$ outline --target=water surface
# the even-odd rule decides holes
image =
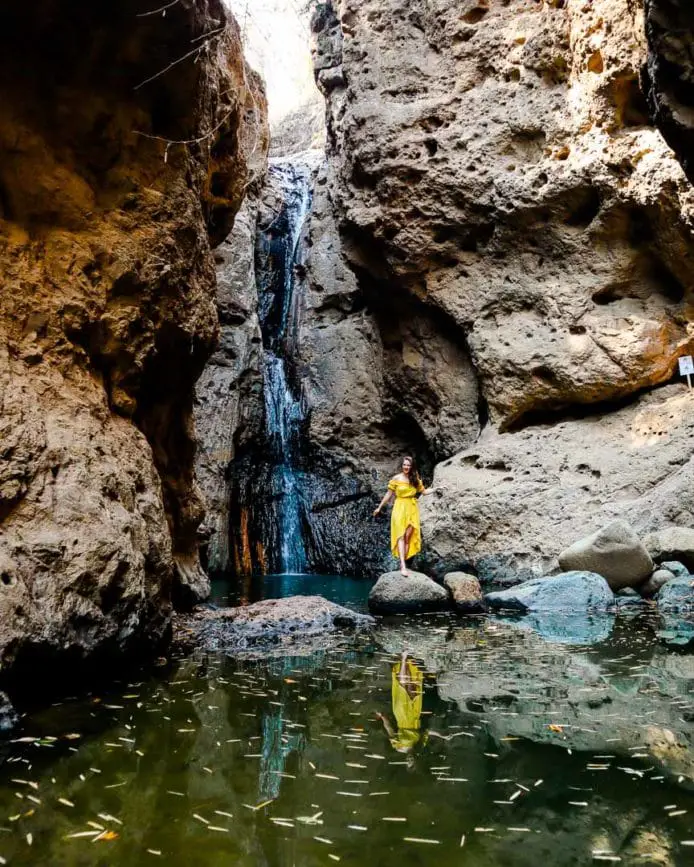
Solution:
[[[331,648],[302,656],[256,660],[204,653],[173,661],[155,676],[63,702],[25,720],[24,741],[7,744],[0,776],[0,856],[15,865],[130,867],[165,862],[172,867],[238,865],[278,867],[325,865],[416,867],[423,865],[589,865],[602,859],[625,864],[694,864],[694,757],[690,742],[694,705],[694,660],[661,645],[647,618],[616,619],[608,636],[592,645],[548,642],[530,630],[484,618],[466,622],[441,614],[425,618],[399,618],[380,624],[373,638],[336,642]],[[397,726],[403,696],[392,674],[407,650],[421,680],[421,702],[410,730]]]

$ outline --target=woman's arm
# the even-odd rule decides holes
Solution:
[[[378,515],[386,504],[390,502],[394,497],[394,492],[388,490],[377,508],[373,513],[374,517]]]

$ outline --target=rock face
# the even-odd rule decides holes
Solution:
[[[531,578],[556,570],[559,553],[596,527],[621,519],[629,523],[648,546],[648,533],[667,523],[682,525],[694,522],[694,465],[691,460],[690,440],[694,433],[689,396],[675,385],[655,391],[612,413],[577,417],[502,434],[489,427],[474,447],[437,466],[434,483],[438,493],[421,501],[422,522],[428,542],[428,565],[438,574],[472,566],[484,583],[516,576]]]
[[[410,570],[409,577],[404,577],[398,572],[392,572],[382,575],[371,589],[368,601],[370,611],[377,614],[415,613],[445,609],[448,604],[448,594],[446,590],[427,576]]]
[[[451,595],[455,609],[462,613],[479,613],[485,610],[482,591],[478,579],[474,576],[460,572],[448,573],[444,578],[444,585]]]
[[[208,650],[221,650],[229,652],[256,653],[271,652],[296,653],[301,648],[308,650],[315,649],[316,641],[338,630],[359,631],[369,629],[375,622],[373,618],[328,601],[320,596],[295,596],[282,599],[261,601],[248,606],[226,609],[199,609],[191,616],[179,617],[177,624],[179,635],[184,641],[190,642],[192,633],[194,643]]]
[[[668,527],[649,534],[644,538],[644,543],[654,560],[664,565],[669,560],[678,561],[691,571],[694,567],[694,529],[687,526]]]
[[[691,79],[687,53],[670,51],[665,0],[647,2],[648,40],[641,4],[615,0],[578,4],[516,0],[508,4],[441,2],[413,7],[398,0],[318,3],[312,21],[316,78],[328,101],[328,164],[318,193],[311,235],[323,264],[309,263],[311,323],[304,325],[304,349],[314,406],[310,432],[367,485],[370,467],[380,483],[388,472],[387,457],[396,450],[415,451],[435,473],[440,496],[424,506],[425,565],[443,573],[471,566],[482,578],[531,577],[555,566],[558,552],[596,526],[622,516],[643,533],[690,511],[689,428],[676,388],[638,397],[672,378],[678,356],[691,350],[692,192],[685,174],[650,115],[649,104],[682,73],[681,99]],[[651,74],[644,93],[638,77],[647,60]]]
[[[234,562],[230,542],[230,507],[232,484],[228,469],[237,452],[260,435],[263,405],[262,400],[261,340],[258,320],[254,254],[258,203],[256,195],[252,193],[245,200],[229,236],[215,251],[217,271],[217,305],[221,331],[219,344],[196,386],[195,419],[199,448],[196,457],[196,476],[206,500],[207,512],[201,532],[203,563],[210,572],[242,571],[240,563]],[[208,597],[208,587],[200,587],[199,601]]]
[[[625,587],[637,587],[650,577],[653,571],[653,562],[650,556],[630,526],[623,521],[615,521],[587,537],[576,542],[566,550],[560,553],[558,559],[560,567],[567,572],[572,570],[593,572],[603,576],[613,591],[617,591]]]
[[[691,45],[694,38],[694,10],[688,0],[645,0],[644,4],[649,51],[647,66],[644,71],[644,82],[650,110],[665,138],[678,155],[689,178],[694,182],[694,165],[692,158],[694,143],[694,63],[691,56]]]
[[[514,610],[524,613],[529,612],[558,611],[580,613],[592,610],[604,610],[614,603],[613,594],[604,578],[598,574],[582,571],[570,571],[553,577],[533,579],[508,590],[499,591],[487,594],[483,599],[491,609]]]
[[[8,8],[0,42],[0,382],[0,659],[5,681],[32,665],[32,678],[50,677],[58,667],[73,675],[88,657],[101,666],[113,653],[140,652],[158,642],[167,630],[171,597],[199,576],[196,533],[203,506],[193,480],[192,387],[217,337],[211,245],[227,235],[248,180],[248,154],[263,148],[263,99],[257,79],[245,68],[237,26],[217,0],[182,0],[161,17],[141,0],[99,3],[42,2]]]

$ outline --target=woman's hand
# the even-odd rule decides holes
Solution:
[[[377,517],[380,513],[381,512],[381,508],[379,506],[373,513],[373,517]]]
[[[427,495],[433,493],[435,489],[432,487],[428,487],[430,488],[425,488],[422,493],[423,495]]]

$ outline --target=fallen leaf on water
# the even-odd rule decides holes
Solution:
[[[562,725],[552,724],[548,724],[547,728],[551,731],[554,732],[559,733],[563,733],[563,727]]]

